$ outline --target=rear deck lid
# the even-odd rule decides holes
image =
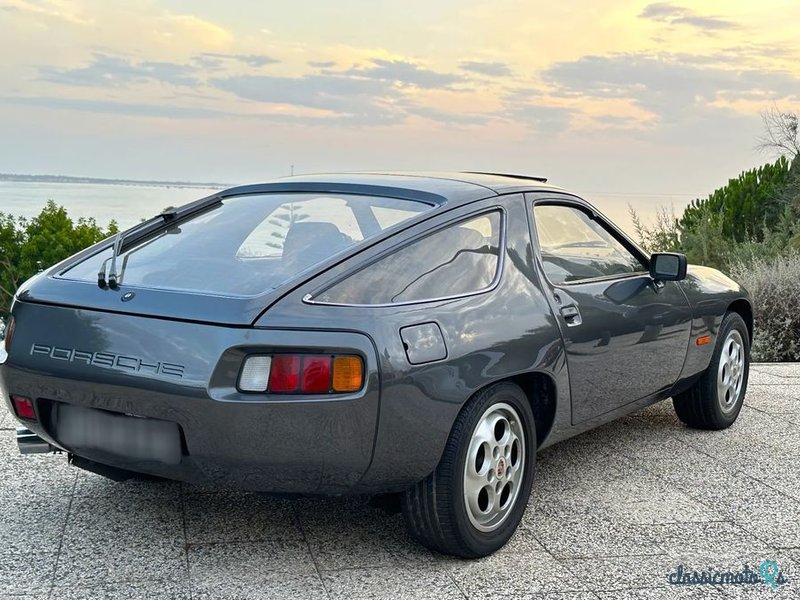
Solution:
[[[364,244],[384,237],[434,206],[434,202],[354,192],[266,192],[214,197],[171,212],[78,254],[24,285],[18,296],[19,300],[202,322],[246,325],[252,323],[271,303],[296,284],[359,250]]]

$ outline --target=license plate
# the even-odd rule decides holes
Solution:
[[[180,430],[176,423],[161,420],[128,416],[101,410],[85,408],[58,402],[55,417],[56,439],[66,448],[80,455],[82,451],[98,451],[109,454],[125,462],[152,461],[165,464],[178,464],[181,459],[181,449]]]

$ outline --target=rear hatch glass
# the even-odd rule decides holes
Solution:
[[[359,195],[304,193],[268,193],[227,198],[203,212],[162,230],[153,236],[125,249],[116,260],[120,285],[238,297],[256,296],[273,289],[329,258],[379,234],[384,230],[431,208],[428,204],[416,201]],[[109,247],[71,266],[59,274],[59,278],[93,283],[113,252]]]

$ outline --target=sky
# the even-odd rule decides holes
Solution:
[[[586,193],[661,197],[681,201],[708,194],[742,171],[769,160],[755,148],[762,129],[760,113],[772,106],[800,110],[800,3],[796,0],[715,0],[664,2],[609,0],[492,0],[318,1],[208,0],[0,0],[0,172],[40,173],[104,177],[239,182],[265,180],[290,173],[351,170],[482,170],[544,175],[556,184]]]

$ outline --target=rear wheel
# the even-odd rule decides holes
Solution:
[[[688,390],[673,397],[673,404],[680,420],[690,427],[701,429],[716,430],[727,428],[734,423],[741,409],[746,391],[749,371],[749,336],[745,322],[738,313],[729,312],[725,316],[721,324],[715,349],[709,367],[697,382]]]
[[[533,415],[526,394],[513,383],[500,383],[490,387],[470,399],[457,417],[439,464],[433,473],[406,492],[403,497],[403,511],[409,531],[419,542],[438,552],[471,558],[485,556],[501,548],[514,532],[527,505],[534,474],[536,443]]]

